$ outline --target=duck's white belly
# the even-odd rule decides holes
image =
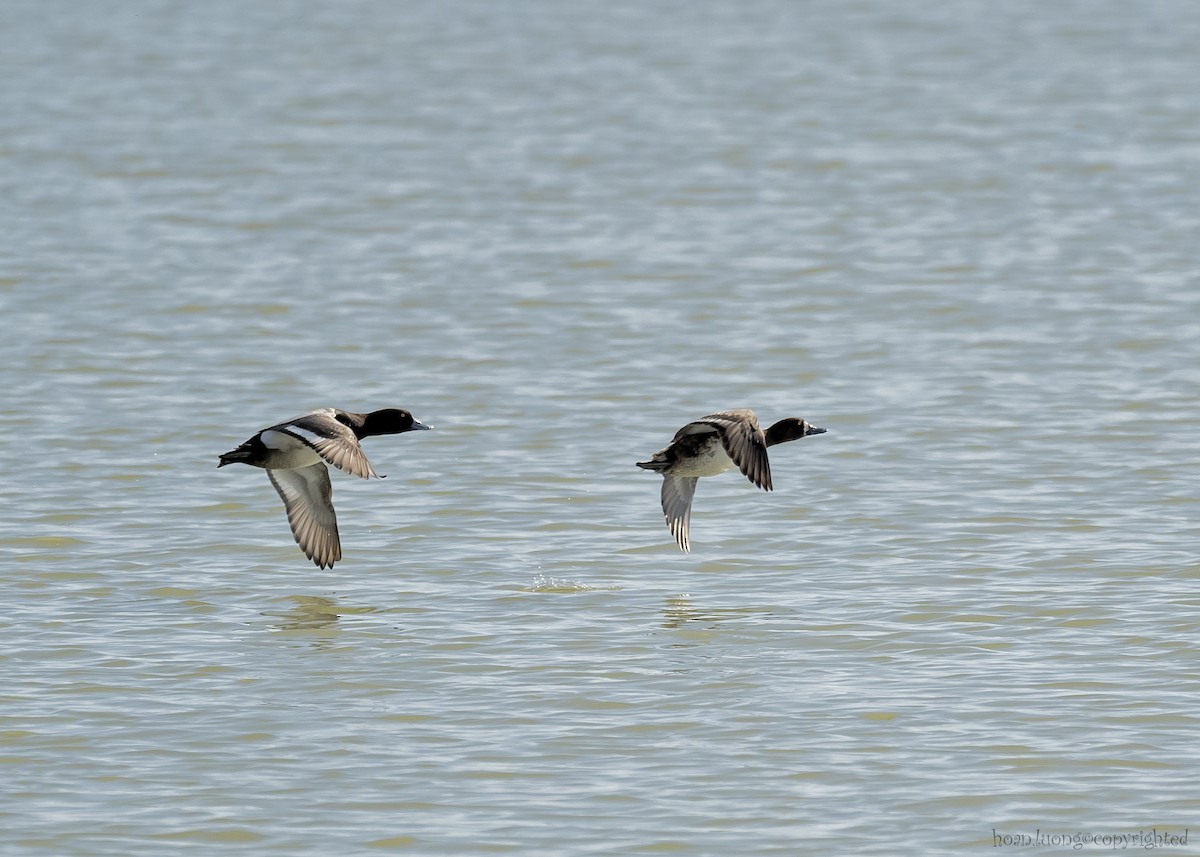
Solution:
[[[321,461],[321,457],[309,445],[286,433],[270,430],[262,432],[261,439],[263,444],[272,452],[267,466],[273,469],[296,469],[310,466]]]
[[[695,456],[679,460],[670,471],[671,475],[686,477],[697,477],[714,476],[734,468],[734,463],[728,455],[719,440],[714,437],[713,441],[699,450]]]

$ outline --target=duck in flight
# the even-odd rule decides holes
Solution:
[[[763,431],[754,412],[748,409],[736,409],[713,414],[685,425],[676,433],[670,445],[655,453],[649,461],[637,462],[638,467],[662,474],[664,478],[661,494],[663,510],[668,527],[683,552],[690,552],[689,530],[691,507],[698,478],[717,475],[736,467],[757,487],[769,491],[773,488],[767,452],[767,447],[827,431],[796,417],[784,418]]]
[[[403,409],[387,409],[361,414],[334,408],[318,409],[262,430],[234,449],[220,456],[218,467],[237,462],[263,468],[283,501],[295,540],[307,557],[322,569],[333,566],[342,556],[336,518],[331,498],[332,488],[326,463],[362,478],[378,477],[359,443],[365,437],[431,429]]]

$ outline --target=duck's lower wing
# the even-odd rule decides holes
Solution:
[[[689,535],[691,506],[698,478],[664,475],[661,497],[663,510],[668,527],[683,552],[690,552],[690,539]]]
[[[332,567],[342,556],[336,518],[331,499],[332,489],[328,471],[324,464],[318,463],[308,467],[286,470],[267,470],[270,480],[284,502],[290,526],[296,542],[308,558],[321,568]]]

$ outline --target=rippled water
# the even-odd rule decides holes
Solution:
[[[1198,732],[1200,327],[1200,95],[1195,85],[1200,19],[1189,2],[489,4],[96,2],[72,8],[15,0],[0,9],[7,47],[0,55],[0,284],[5,522],[0,526],[2,663],[0,851],[52,855],[205,854],[944,854],[995,851],[996,835],[1200,829],[1194,758]],[[345,560],[319,571],[293,546],[279,501],[261,471],[215,467],[216,456],[271,422],[329,404],[355,410],[403,406],[439,430],[367,441],[381,483],[334,476]],[[659,478],[633,467],[689,419],[730,406],[808,418],[831,433],[773,449],[774,494],[729,475],[700,483],[688,556],[675,549],[658,507]]]

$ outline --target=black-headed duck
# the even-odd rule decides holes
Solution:
[[[717,475],[736,467],[757,487],[769,491],[773,489],[767,451],[767,447],[827,431],[794,417],[782,419],[763,431],[754,412],[748,409],[735,409],[710,415],[683,426],[675,435],[670,445],[655,453],[649,461],[636,463],[639,467],[662,474],[664,478],[661,495],[663,510],[667,524],[677,543],[684,552],[690,552],[689,530],[691,506],[698,478]]]
[[[220,456],[218,467],[234,463],[242,463],[266,469],[272,484],[284,502],[295,540],[307,557],[321,568],[332,567],[342,556],[336,518],[331,498],[332,488],[326,463],[362,478],[377,477],[360,444],[362,438],[432,428],[416,420],[406,409],[386,409],[364,414],[324,407],[262,430],[234,449]]]

